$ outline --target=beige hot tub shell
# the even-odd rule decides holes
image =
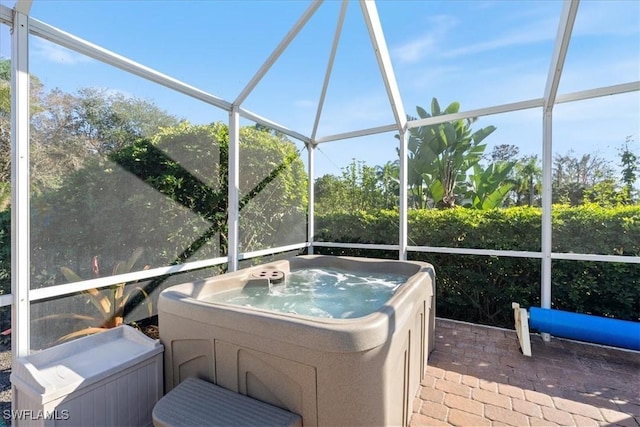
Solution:
[[[159,319],[160,339],[165,347],[165,393],[188,377],[197,377],[301,415],[305,426],[406,425],[412,412],[412,404],[425,370],[428,354],[433,350],[434,330],[434,270],[430,264],[419,262],[325,256],[300,256],[169,288],[161,293],[159,300]],[[243,286],[268,285],[264,279],[255,279],[254,273],[267,269],[281,270],[286,274],[292,270],[317,267],[338,268],[353,271],[386,272],[407,275],[408,279],[378,311],[363,317],[351,319],[328,319],[280,313],[226,304],[202,301],[214,294]]]

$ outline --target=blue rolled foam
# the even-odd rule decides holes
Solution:
[[[596,316],[569,312],[553,309],[530,307],[529,312],[529,324],[530,328],[556,336],[594,343],[635,350],[640,350],[640,323]]]

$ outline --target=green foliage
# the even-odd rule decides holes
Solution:
[[[553,306],[558,309],[640,322],[640,269],[637,264],[610,263],[557,260],[553,262],[552,275],[552,290]]]
[[[477,119],[464,119],[433,125],[428,125],[410,129],[410,135],[408,143],[409,155],[408,164],[409,168],[408,183],[413,194],[415,207],[427,207],[429,202],[435,206],[449,208],[454,207],[465,186],[466,173],[481,160],[487,144],[480,144],[484,139],[497,129],[493,126],[488,126],[472,133],[471,126]],[[447,114],[457,113],[460,107],[459,103],[453,102],[442,112],[437,99],[433,97],[431,105],[431,115],[418,105],[417,111],[420,118],[427,118]],[[409,117],[410,121],[417,118]]]
[[[514,170],[515,172],[513,180],[515,187],[514,189],[515,195],[513,202],[517,205],[541,206],[542,178],[542,166],[537,155],[533,156],[525,156],[516,163]]]
[[[592,202],[578,207],[570,207],[563,205],[554,205],[552,214],[553,242],[553,250],[559,252],[574,252],[613,255],[640,256],[640,206],[627,206],[603,207]]]
[[[516,162],[500,162],[491,164],[484,170],[479,164],[473,165],[473,174],[469,174],[470,196],[470,206],[475,209],[484,210],[492,209],[501,207],[508,194],[515,185],[506,181]]]
[[[132,248],[140,246],[145,248],[143,263],[156,266],[180,263],[191,260],[212,258],[225,255],[227,246],[228,186],[228,128],[222,123],[198,126],[182,123],[174,127],[162,129],[153,139],[140,138],[107,157],[90,159],[83,168],[70,175],[59,190],[49,192],[33,200],[32,228],[34,253],[32,260],[37,270],[57,271],[60,265],[67,265],[83,277],[90,274],[90,258],[98,254],[108,268]],[[252,128],[242,128],[240,138],[240,160],[242,173],[240,177],[240,249],[248,251],[304,241],[306,236],[307,177],[295,145],[286,140]]]
[[[118,93],[110,93],[103,89],[89,88],[80,88],[75,97],[71,113],[73,118],[73,134],[83,137],[95,152],[105,154],[116,152],[130,144],[136,138],[153,136],[163,127],[174,126],[178,123],[178,119],[161,110],[154,104],[142,99],[129,97]]]
[[[9,59],[4,58],[0,58],[0,81],[10,81],[11,77],[11,63]]]
[[[316,233],[315,240],[322,241],[346,242],[353,243],[368,243],[389,244],[398,243],[398,238],[399,216],[397,210],[354,211],[342,210],[338,212],[324,213],[316,212]]]
[[[608,161],[594,154],[584,154],[578,157],[571,149],[567,154],[563,155],[558,154],[554,155],[552,173],[553,203],[561,203],[576,206],[582,203],[585,198],[585,193],[597,183],[612,179],[613,175],[613,171]]]
[[[524,306],[539,305],[541,272],[539,259],[486,256],[418,253],[411,252],[410,258],[433,263],[437,276],[437,312],[439,316],[511,328],[513,324],[511,301],[518,301]],[[541,251],[541,209],[529,207],[515,207],[482,211],[460,208],[444,210],[410,210],[408,217],[409,244],[419,246],[466,248],[497,250]],[[571,261],[553,261],[553,306],[565,310],[636,321],[640,321],[640,271],[635,264]],[[611,208],[588,204],[580,207],[553,206],[553,251],[635,256],[640,256],[640,206],[620,206]],[[346,212],[330,214],[316,213],[317,240],[364,243],[397,243],[398,211],[380,211],[376,212]],[[315,253],[326,253],[396,258],[398,252],[324,248],[314,248]]]
[[[0,294],[7,294],[11,293],[11,213],[9,209],[0,211]]]
[[[50,331],[59,331],[59,325],[76,323],[81,326],[72,328],[72,332],[62,334],[55,342],[58,343],[93,334],[122,325],[124,322],[125,310],[130,304],[136,295],[141,295],[146,305],[147,314],[150,318],[153,314],[153,307],[148,294],[141,286],[134,284],[127,286],[127,283],[119,283],[102,289],[87,289],[81,293],[93,307],[92,314],[82,314],[77,311],[51,314],[34,319],[33,324],[36,328],[45,323]],[[143,253],[143,248],[136,248],[127,261],[117,261],[113,268],[112,275],[124,274],[133,271],[135,264]],[[77,273],[68,267],[61,267],[60,271],[68,282],[78,282],[83,280]],[[98,257],[93,257],[94,277],[99,277]],[[149,269],[148,264],[143,269]]]
[[[638,159],[636,155],[629,147],[629,143],[633,142],[631,136],[627,136],[624,146],[619,149],[620,163],[622,176],[621,180],[623,184],[626,202],[631,204],[635,199],[636,191],[634,187],[637,178],[636,173],[638,170]]]
[[[373,167],[366,165],[364,161],[353,160],[347,167],[343,168],[341,176],[325,175],[317,179],[314,185],[315,196],[316,200],[315,209],[322,212],[333,212],[359,210],[366,211],[384,209],[392,209],[398,207],[399,184],[398,175],[399,171],[397,162],[388,162],[384,165]]]
[[[84,328],[64,335],[57,341],[64,341],[99,332],[122,325],[124,321],[125,308],[134,295],[139,293],[145,298],[149,297],[147,292],[139,286],[133,286],[126,287],[126,283],[120,283],[104,289],[89,289],[82,292],[96,310],[96,316],[81,315],[77,313],[57,313],[33,320],[36,322],[47,322],[73,319],[88,325]],[[135,265],[143,252],[143,248],[136,248],[127,261],[117,261],[113,268],[112,275],[119,275],[133,271]],[[68,282],[75,282],[83,280],[78,274],[68,267],[61,267],[60,271]],[[94,256],[94,276],[99,278],[98,258]],[[152,304],[147,300],[147,308],[149,317],[153,315]],[[149,269],[148,264],[142,269]]]

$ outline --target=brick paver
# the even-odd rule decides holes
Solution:
[[[528,423],[528,418],[526,415],[503,408],[491,405],[485,405],[484,413],[486,418],[504,423],[513,426],[526,426]]]
[[[474,414],[482,414],[483,408],[483,404],[474,400],[460,396],[451,394],[447,394],[445,398],[444,403],[448,408],[452,408],[457,409],[468,412]]]
[[[453,425],[462,427],[467,426],[491,426],[491,421],[481,416],[476,415],[463,411],[452,409],[449,416],[448,422]]]
[[[512,405],[513,411],[517,412],[533,417],[541,417],[541,411],[540,406],[534,403],[519,399],[513,397],[512,401]]]
[[[442,425],[465,426],[597,426],[602,425],[640,427],[640,353],[592,345],[554,338],[547,344],[536,335],[531,335],[532,358],[522,356],[514,331],[440,319],[436,319],[436,348],[429,358],[427,374],[421,384],[410,422],[410,426],[438,426]]]

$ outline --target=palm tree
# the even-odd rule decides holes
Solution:
[[[521,204],[521,196],[528,193],[528,206],[534,206],[536,198],[535,196],[540,194],[541,192],[542,169],[537,155],[532,156],[525,156],[515,165],[517,192],[517,204]]]

